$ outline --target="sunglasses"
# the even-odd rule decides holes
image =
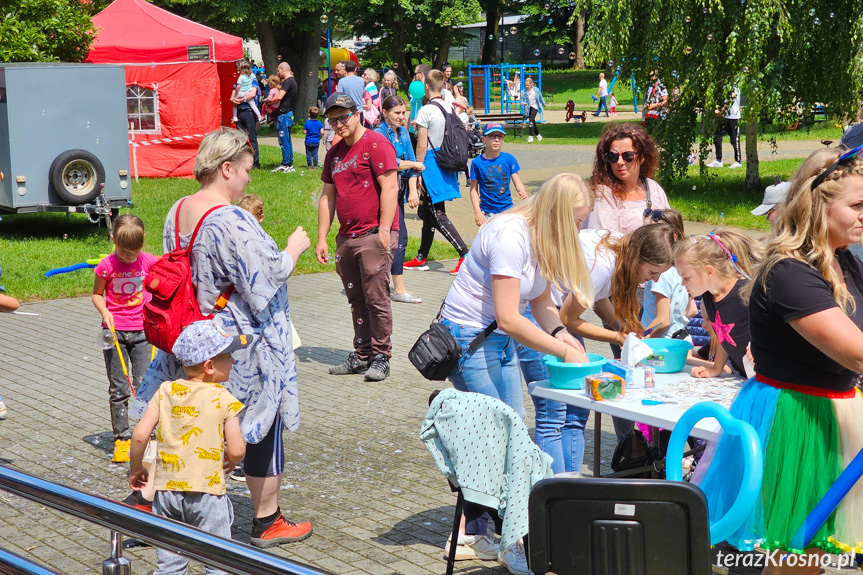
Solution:
[[[828,176],[841,166],[840,165],[856,158],[863,152],[863,144],[841,155],[837,161],[832,164],[823,172],[813,180],[810,191],[813,191],[825,181]]]
[[[652,222],[664,221],[670,225],[672,224],[663,213],[661,210],[655,210],[650,208],[646,208],[643,213],[643,218],[650,217]]]
[[[634,161],[637,156],[637,153],[633,151],[629,151],[621,153],[608,151],[610,152],[606,152],[604,156],[607,162],[612,163],[617,163],[620,157],[627,163]]]
[[[339,124],[346,124],[348,121],[356,112],[351,112],[351,113],[335,118],[328,118],[327,121],[331,126],[336,126]]]

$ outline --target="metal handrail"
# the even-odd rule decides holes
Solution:
[[[0,547],[0,573],[11,575],[63,575],[58,572],[33,562],[28,559]]]
[[[210,566],[238,575],[332,575],[325,571],[258,550],[248,545],[213,535],[180,522],[141,511],[102,496],[83,492],[5,467],[0,466],[0,489],[115,531],[132,536],[152,545],[172,551]],[[54,574],[45,570],[21,573]],[[112,546],[117,548],[117,538],[113,537]]]

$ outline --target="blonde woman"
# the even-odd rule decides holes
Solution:
[[[464,352],[459,365],[449,377],[456,389],[482,393],[501,399],[512,407],[523,417],[524,410],[516,344],[520,343],[539,352],[554,355],[568,362],[583,362],[586,358],[582,345],[563,328],[557,310],[550,297],[551,285],[570,292],[587,308],[594,303],[590,277],[578,239],[578,229],[592,209],[592,194],[578,175],[559,174],[546,182],[535,195],[487,222],[476,237],[464,263],[446,297],[441,315],[443,324],[461,344]],[[471,341],[495,320],[498,329],[490,334],[479,348],[472,352],[468,348]],[[522,315],[528,302],[539,327]]]
[[[365,88],[363,94],[363,117],[364,125],[368,128],[374,128],[380,118],[381,112],[381,101],[377,86],[379,75],[372,67],[364,71],[362,77],[365,84]]]
[[[837,149],[822,149],[812,153],[797,172],[783,208],[779,212],[762,260],[742,298],[748,300],[751,343],[756,375],[745,383],[730,409],[733,415],[756,426],[764,451],[764,470],[760,501],[745,524],[727,540],[744,551],[759,545],[764,549],[807,553],[764,570],[768,574],[817,574],[823,552],[863,551],[863,483],[858,482],[809,542],[792,542],[792,535],[863,445],[863,399],[854,386],[863,365],[863,263],[848,252],[848,245],[860,243],[863,230],[863,161],[857,158],[860,147],[842,157]],[[708,500],[711,519],[725,515],[743,474],[739,440],[723,435],[703,476],[696,477]]]
[[[190,257],[192,277],[201,313],[212,314],[219,299],[233,286],[224,309],[215,315],[214,321],[230,334],[253,333],[259,337],[250,347],[233,354],[234,362],[226,387],[245,407],[240,416],[242,433],[248,444],[244,461],[245,477],[255,508],[250,543],[261,548],[305,539],[312,534],[311,523],[294,523],[284,518],[279,508],[278,498],[284,464],[283,430],[295,431],[299,425],[296,366],[293,352],[286,281],[291,274],[299,257],[311,245],[307,233],[300,227],[288,238],[286,247],[281,251],[251,213],[232,204],[243,197],[252,166],[252,150],[243,131],[224,128],[204,136],[197,155],[194,174],[202,186],[199,191],[178,201],[167,213],[163,235],[164,251],[168,253],[179,246],[187,248],[199,222]],[[139,417],[147,407],[147,403],[163,382],[182,378],[183,368],[173,355],[159,352],[147,371],[133,409]]]

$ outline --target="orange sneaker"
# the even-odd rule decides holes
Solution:
[[[150,513],[152,512],[152,501],[149,501],[144,498],[140,490],[135,490],[121,502],[131,506],[136,509]]]
[[[312,535],[312,524],[307,522],[297,524],[286,519],[280,514],[271,526],[263,530],[253,524],[253,529],[250,541],[252,545],[262,548],[269,548],[284,543],[303,541]]]

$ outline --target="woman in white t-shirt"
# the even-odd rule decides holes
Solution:
[[[579,238],[587,260],[593,259],[593,265],[590,272],[595,298],[593,309],[607,327],[598,326],[589,322],[581,317],[588,308],[569,293],[564,299],[563,294],[554,294],[556,302],[560,307],[560,316],[569,331],[577,336],[618,345],[622,345],[628,333],[633,332],[642,337],[643,331],[640,319],[639,285],[649,280],[656,281],[673,265],[672,249],[674,233],[671,227],[666,225],[651,225],[642,227],[622,236],[616,232],[597,230],[582,230]],[[614,417],[613,422],[618,439],[622,441],[633,428],[633,422]],[[573,465],[574,472],[581,470]],[[558,424],[564,424],[562,417]],[[583,423],[580,430],[583,435]]]
[[[441,314],[441,322],[461,345],[463,352],[459,365],[448,377],[456,389],[481,393],[503,400],[524,418],[524,410],[516,342],[543,353],[554,355],[567,362],[583,362],[587,358],[582,345],[565,330],[550,294],[551,285],[572,293],[572,298],[587,308],[594,303],[588,268],[578,241],[578,229],[593,207],[589,189],[578,175],[563,173],[548,180],[534,196],[490,220],[480,229],[464,263],[446,297]],[[475,351],[471,352],[468,345],[495,320],[498,329],[491,333]],[[528,303],[539,327],[522,315]]]
[[[610,230],[627,233],[647,223],[645,218],[649,218],[651,211],[669,208],[668,200],[662,187],[652,179],[658,163],[658,151],[655,143],[642,127],[631,124],[614,125],[604,131],[597,145],[593,173],[589,181],[595,193],[595,208],[585,224],[585,228]]]

